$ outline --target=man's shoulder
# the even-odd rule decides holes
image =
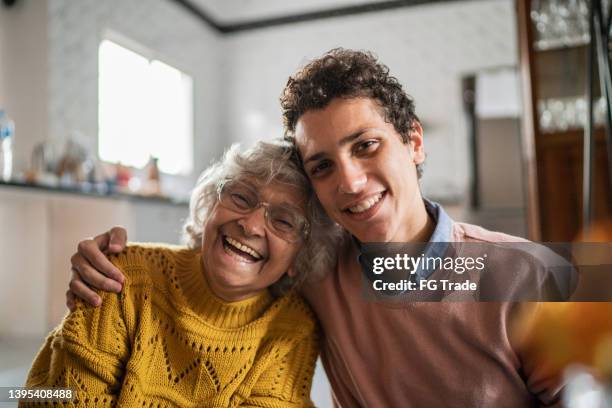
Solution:
[[[464,243],[460,246],[467,252],[471,251],[487,255],[487,279],[494,282],[505,282],[511,276],[511,284],[505,285],[517,288],[523,291],[512,295],[506,300],[554,300],[567,299],[575,287],[577,276],[575,267],[569,260],[563,247],[553,246],[498,232],[488,230],[479,226],[465,223],[457,223],[453,225],[454,241]],[[494,273],[501,271],[505,273]]]
[[[542,243],[534,242],[524,238],[507,234],[502,232],[488,230],[480,226],[466,223],[455,222],[453,225],[453,238],[454,242],[474,243],[474,245],[482,244],[484,249],[484,247],[497,249],[501,253],[505,252],[517,254],[521,253],[529,257],[534,262],[543,264],[549,266],[553,266],[557,265],[564,266],[568,265],[567,260],[548,246]]]
[[[471,242],[494,243],[509,243],[513,242],[518,243],[527,243],[531,241],[524,238],[507,234],[502,232],[488,230],[480,226],[472,224],[460,222],[453,222],[451,235],[454,242]]]

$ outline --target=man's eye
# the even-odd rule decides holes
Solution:
[[[360,143],[359,143],[355,146],[354,150],[355,154],[372,152],[376,150],[379,144],[378,141],[372,140],[367,140]]]
[[[322,161],[311,168],[310,173],[313,177],[322,173],[330,167],[331,167],[331,163],[328,161]]]

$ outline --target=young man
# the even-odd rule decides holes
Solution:
[[[369,53],[335,49],[308,64],[289,80],[281,98],[287,137],[294,142],[304,169],[322,206],[330,217],[354,237],[345,243],[334,272],[304,288],[303,294],[316,312],[324,331],[322,358],[337,404],[344,407],[520,407],[555,404],[559,402],[559,386],[531,361],[513,348],[509,327],[518,306],[509,302],[479,303],[369,302],[362,295],[362,273],[359,258],[362,242],[507,242],[521,239],[452,221],[440,206],[422,198],[418,182],[424,157],[423,133],[411,100],[394,77]],[[70,287],[77,295],[95,303],[95,295],[82,280],[97,288],[118,290],[120,277],[100,252],[100,248],[116,252],[126,244],[125,230],[115,230],[79,244],[79,252],[72,260],[74,274]]]

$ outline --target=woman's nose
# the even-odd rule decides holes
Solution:
[[[256,209],[249,213],[243,215],[238,221],[238,225],[243,229],[244,233],[248,236],[263,236],[265,233],[265,216],[266,208],[262,206]]]

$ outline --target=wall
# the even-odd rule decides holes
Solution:
[[[219,37],[198,19],[169,0],[151,0],[144,2],[140,0],[49,0],[49,103],[50,115],[49,134],[60,141],[72,135],[92,152],[97,152],[97,103],[98,47],[101,40],[109,31],[127,39],[124,45],[131,46],[130,42],[153,53],[155,57],[175,66],[193,77],[195,89],[195,176],[222,150],[217,126],[218,120],[216,105],[217,96],[216,79],[218,75]],[[193,177],[186,184],[191,186]]]
[[[495,119],[482,119],[477,122],[478,134],[479,176],[481,183],[479,187],[482,208],[524,208],[524,195],[520,141],[520,121],[516,118],[497,118]]]
[[[477,120],[478,139],[479,181],[480,207],[478,211],[470,214],[466,221],[472,222],[491,230],[501,231],[516,236],[526,237],[525,203],[520,142],[520,122],[518,118],[506,117],[508,118],[481,118]]]
[[[16,124],[14,164],[20,168],[29,165],[30,154],[35,144],[46,138],[48,127],[48,97],[47,86],[48,82],[47,45],[47,1],[21,0],[9,9],[0,4],[0,108],[5,108]]]
[[[424,124],[426,149],[428,154],[423,185],[426,194],[443,199],[453,199],[463,194],[469,182],[467,129],[461,102],[461,77],[465,74],[492,67],[517,65],[517,57],[514,8],[511,0],[456,2],[410,7],[347,18],[327,19],[236,34],[223,40],[224,55],[221,82],[225,83],[221,112],[225,112],[221,133],[235,140],[243,138],[250,141],[282,135],[278,98],[287,78],[301,65],[331,48],[339,46],[370,50],[376,53],[416,100],[417,112]]]
[[[245,32],[221,37],[192,15],[169,0],[109,0],[102,2],[94,0],[20,0],[13,9],[0,9],[0,51],[3,63],[0,73],[0,96],[7,100],[18,126],[17,160],[21,166],[28,164],[32,145],[48,136],[61,141],[72,135],[94,153],[97,149],[97,52],[99,42],[108,30],[118,33],[192,75],[195,81],[195,161],[197,174],[232,141],[248,141],[279,136],[282,132],[278,97],[286,80],[300,65],[335,46],[372,50],[386,63],[416,101],[417,111],[424,124],[428,156],[423,186],[425,193],[435,198],[452,200],[463,195],[469,182],[466,124],[461,104],[460,80],[463,75],[494,67],[517,65],[515,18],[512,0],[454,2],[412,7],[348,17],[329,19]],[[173,178],[166,182],[188,188],[193,178]]]

